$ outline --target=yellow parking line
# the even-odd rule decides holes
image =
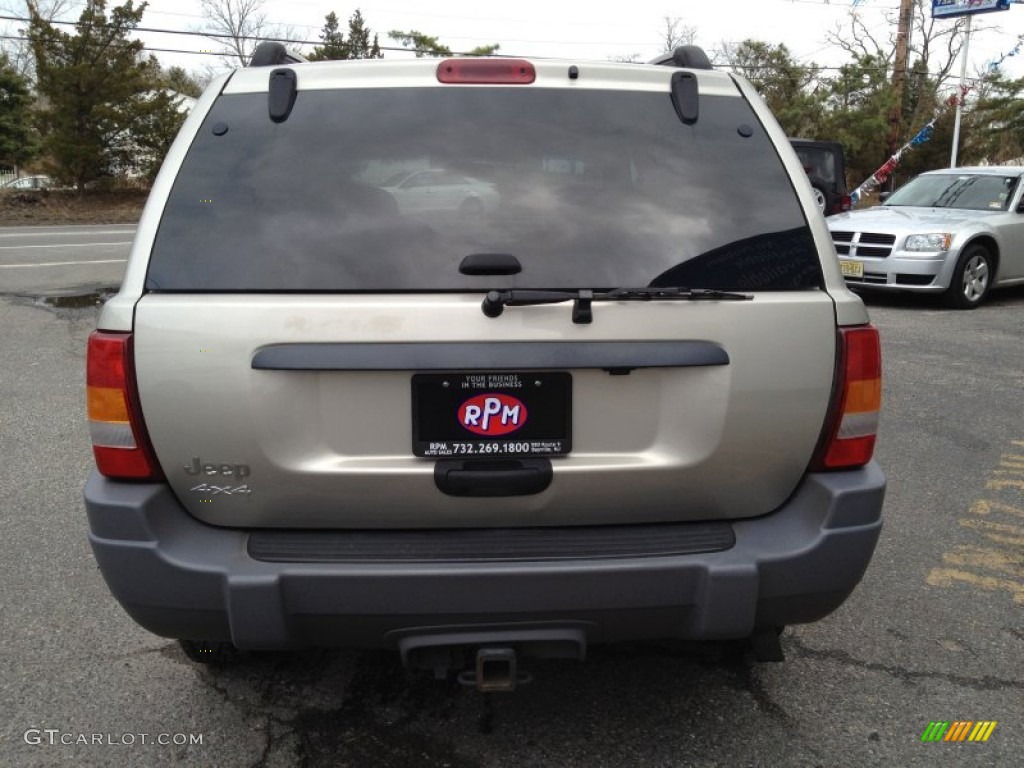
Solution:
[[[987,520],[961,519],[958,523],[963,527],[979,530],[990,531],[1024,536],[1024,526],[1005,523],[998,523]]]
[[[928,574],[926,581],[930,586],[945,587],[951,587],[956,582],[962,582],[983,589],[992,591],[1005,590],[1011,593],[1015,602],[1024,604],[1024,584],[1011,580],[979,575],[971,572],[948,568],[935,568]]]
[[[977,515],[987,515],[993,512],[999,512],[1017,516],[1024,518],[1024,509],[1016,506],[1000,502],[985,499],[974,501],[970,510],[971,513]]]
[[[986,484],[986,489],[991,490],[1004,490],[1010,488],[1024,490],[1024,479],[1008,479],[1006,480],[989,480]]]
[[[1024,557],[999,550],[965,546],[958,548],[958,551],[943,554],[943,559],[946,563],[957,566],[982,569],[1011,576],[1024,578]]]

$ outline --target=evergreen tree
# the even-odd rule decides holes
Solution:
[[[371,33],[366,25],[361,12],[357,9],[349,19],[347,38],[340,28],[340,23],[337,16],[334,12],[327,14],[321,37],[323,44],[314,48],[308,59],[313,60],[336,60],[382,58],[377,35],[373,35],[372,42],[370,37]]]
[[[729,68],[747,78],[758,91],[787,134],[793,137],[811,137],[816,131],[816,125],[822,106],[818,91],[810,87],[816,76],[814,64],[804,65],[797,62],[784,44],[777,45],[755,40],[747,40],[724,52],[729,60]]]
[[[340,24],[337,16],[332,10],[325,18],[325,24],[320,37],[324,44],[314,48],[312,52],[307,58],[312,61],[333,60],[343,60],[348,59],[348,48],[343,34],[340,29]]]
[[[0,165],[10,166],[17,168],[32,158],[36,150],[36,138],[31,126],[30,110],[32,99],[27,79],[18,72],[5,54],[0,54]]]
[[[187,115],[188,109],[185,105],[187,98],[197,98],[202,92],[202,86],[181,67],[172,67],[167,70],[161,70],[156,60],[151,59],[156,80],[153,91],[149,92],[131,127],[132,147],[131,157],[127,161],[127,167],[152,182]]]
[[[922,172],[948,165],[953,124],[953,112],[948,104],[941,103],[938,94],[938,84],[922,60],[918,60],[908,70],[904,85],[903,108],[900,118],[901,133],[896,138],[897,145],[902,146],[934,119],[936,121],[928,141],[921,143],[902,155],[900,162],[892,174],[892,187],[897,188],[914,176]]]
[[[887,160],[889,126],[887,118],[893,102],[892,90],[889,84],[885,64],[872,54],[855,57],[853,63],[842,66],[836,76],[826,81],[826,112],[822,119],[820,137],[841,142],[844,148],[848,175],[854,187],[872,175]]]
[[[197,77],[178,66],[172,66],[163,70],[160,78],[164,86],[180,94],[193,98],[198,98],[206,86]]]
[[[980,93],[976,101],[964,116],[961,137],[964,162],[969,163],[984,161],[995,163],[1020,162],[1024,154],[1024,83],[1024,79],[1009,79],[997,70],[987,76],[979,89]]]
[[[169,116],[174,97],[160,85],[159,68],[154,59],[142,57],[143,43],[128,37],[141,21],[146,2],[136,8],[131,0],[107,13],[106,0],[87,0],[73,34],[60,31],[30,8],[29,38],[36,61],[37,85],[41,106],[37,113],[37,123],[42,135],[42,150],[54,175],[64,182],[73,184],[81,191],[88,182],[107,176],[122,173],[136,166],[140,135],[160,115]]]
[[[378,42],[378,35],[374,35],[371,43],[370,38],[370,31],[365,25],[361,12],[357,9],[349,20],[349,33],[348,38],[349,58],[354,59],[382,58]]]
[[[406,31],[396,30],[390,30],[388,36],[400,43],[403,47],[413,49],[417,57],[432,56],[450,56],[454,55],[450,48],[440,43],[436,36],[430,36],[415,30]],[[500,47],[499,43],[489,45],[479,46],[467,52],[466,55],[475,56],[485,56],[497,52]]]

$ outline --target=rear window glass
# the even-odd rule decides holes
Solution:
[[[748,290],[800,289],[820,285],[820,266],[808,226],[781,161],[748,105],[739,98],[701,96],[699,121],[691,127],[679,121],[668,93],[530,88],[428,87],[300,91],[289,119],[277,125],[269,119],[266,94],[229,95],[219,98],[193,143],[176,180],[158,230],[147,278],[149,290],[194,291],[460,291],[499,288],[596,288],[671,286]],[[468,254],[513,254],[523,269],[516,275],[462,275],[458,266]],[[741,125],[754,129],[751,138],[741,136]]]
[[[796,146],[795,149],[798,157],[806,172],[810,177],[819,179],[830,184],[835,182],[837,178],[835,155],[831,152],[822,148],[818,148],[802,146]]]

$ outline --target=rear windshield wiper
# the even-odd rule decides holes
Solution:
[[[502,291],[494,290],[488,292],[482,304],[482,311],[487,317],[496,318],[502,314],[506,306],[524,306],[559,303],[574,301],[572,321],[580,325],[592,322],[592,301],[661,301],[665,300],[692,301],[710,300],[719,301],[732,301],[753,300],[753,295],[710,289],[669,287],[659,288],[639,288],[622,288],[601,292],[588,289],[571,290],[547,290],[515,289]]]

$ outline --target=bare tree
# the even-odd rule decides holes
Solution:
[[[33,11],[47,23],[61,18],[77,17],[83,2],[78,0],[5,0],[0,5],[0,14],[22,18],[28,18]],[[7,54],[9,61],[19,73],[34,81],[35,77],[35,62],[27,36],[25,22],[9,22],[3,27],[2,34],[11,39],[0,40],[0,51]]]
[[[665,16],[663,19],[664,23],[663,38],[663,52],[673,52],[677,47],[685,45],[693,45],[697,34],[697,28],[689,25],[681,25],[681,19],[677,17],[671,17]]]
[[[869,57],[883,61],[887,65],[891,64],[896,48],[896,19],[889,19],[893,23],[886,27],[886,35],[884,39],[877,38],[859,11],[854,8],[849,11],[845,29],[842,24],[837,23],[834,31],[827,34],[826,38],[829,43],[843,50],[854,59]]]
[[[910,51],[930,71],[936,76],[937,84],[940,88],[951,78],[954,66],[962,50],[965,40],[964,34],[966,23],[966,17],[958,17],[954,19],[936,19],[932,18],[929,8],[925,6],[924,0],[918,0],[918,7],[915,12]],[[973,28],[976,33],[991,28],[975,24]]]
[[[201,9],[206,21],[200,30],[216,43],[226,67],[246,66],[258,44],[265,39],[289,40],[294,38],[294,30],[290,27],[269,23],[265,9],[266,0],[201,0]]]
[[[909,67],[931,73],[939,89],[950,80],[954,66],[964,44],[965,17],[950,19],[932,19],[930,0],[915,0],[915,5],[909,49]],[[855,7],[850,10],[845,27],[840,24],[826,37],[829,43],[845,51],[855,58],[870,56],[891,68],[894,62],[898,28],[898,13],[888,10],[884,15],[889,23],[880,33],[869,27],[859,8]],[[974,32],[993,28],[974,24]]]

